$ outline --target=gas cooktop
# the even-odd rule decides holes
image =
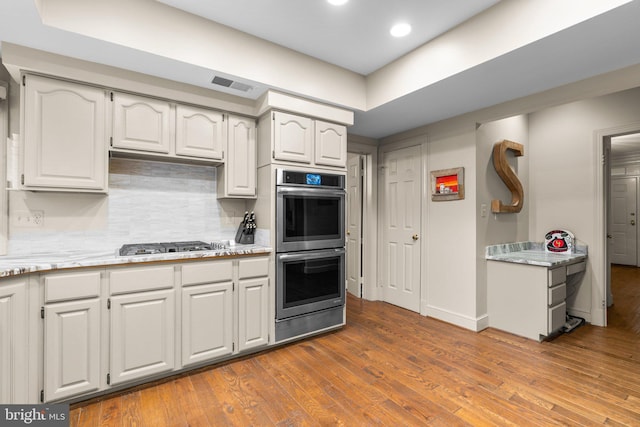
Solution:
[[[179,242],[144,243],[126,244],[121,247],[118,252],[120,256],[141,255],[157,254],[162,253],[183,252],[202,251],[222,249],[226,248],[225,244],[221,242],[216,242],[208,243],[201,241],[183,241]]]

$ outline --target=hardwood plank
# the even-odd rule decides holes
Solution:
[[[120,398],[123,410],[122,411],[122,424],[125,426],[139,426],[143,425],[143,415],[140,411],[140,397],[138,391],[132,391],[134,392],[123,394]]]
[[[120,426],[122,425],[122,408],[120,400],[120,396],[115,396],[103,401],[98,403],[101,403],[100,420],[99,426],[103,427]]]
[[[206,408],[206,415],[210,426],[211,425],[224,426],[232,424],[227,417],[223,406],[218,399],[214,390],[207,381],[206,377],[210,373],[207,371],[196,373],[191,376],[191,381],[193,386],[196,391],[196,397],[201,407]]]

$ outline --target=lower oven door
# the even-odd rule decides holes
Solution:
[[[345,248],[335,248],[322,250],[284,253],[277,254],[276,285],[276,319],[281,320],[321,310],[343,306],[345,302]]]

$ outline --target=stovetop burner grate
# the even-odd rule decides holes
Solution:
[[[164,253],[183,252],[202,251],[223,249],[226,248],[226,244],[219,242],[208,243],[201,241],[181,241],[179,242],[143,243],[127,244],[123,245],[118,252],[120,256],[141,255],[146,255]]]

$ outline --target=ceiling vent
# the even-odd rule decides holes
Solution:
[[[229,88],[245,92],[247,92],[253,89],[253,86],[238,82],[218,76],[214,76],[212,83],[218,85]]]

